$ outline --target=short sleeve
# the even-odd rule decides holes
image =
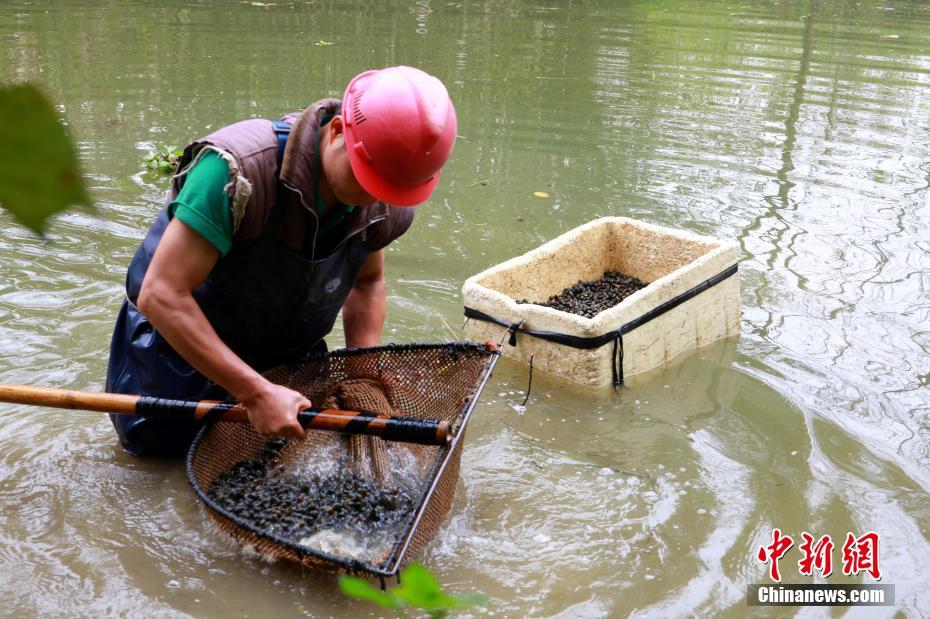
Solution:
[[[178,195],[168,206],[168,218],[176,217],[192,228],[218,250],[221,255],[226,255],[232,246],[233,226],[233,218],[230,199],[224,190],[231,178],[226,161],[214,151],[207,150],[187,173],[186,179]]]

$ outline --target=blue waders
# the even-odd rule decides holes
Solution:
[[[323,338],[329,333],[369,253],[359,233],[350,238],[328,256],[319,260],[309,260],[278,241],[278,225],[282,209],[280,199],[259,239],[235,242],[230,252],[219,260],[204,282],[192,293],[222,341],[254,369],[263,371],[282,364],[297,362],[309,355],[327,350]],[[120,311],[112,337],[106,387],[107,392],[149,395],[192,400],[228,398],[229,393],[195,370],[173,350],[135,306],[144,276],[169,220],[164,208],[136,253],[128,269],[125,300]],[[110,415],[125,450],[135,455],[177,456],[186,452],[201,424],[194,422],[158,420],[119,415]],[[282,146],[287,132],[275,123]],[[287,190],[279,185],[279,198]]]

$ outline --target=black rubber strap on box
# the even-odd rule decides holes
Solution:
[[[506,328],[511,334],[509,345],[516,346],[516,334],[520,333],[562,345],[587,350],[598,348],[611,342],[615,343],[612,357],[614,386],[623,384],[623,347],[622,336],[666,313],[737,273],[739,264],[734,264],[718,274],[702,282],[690,289],[655,307],[637,318],[626,323],[617,329],[598,336],[585,337],[569,335],[556,332],[527,329],[520,323],[511,323],[494,317],[469,307],[464,307],[464,313],[467,318],[493,323]]]
[[[581,349],[594,349],[612,341],[616,338],[616,331],[612,331],[600,336],[586,337],[574,336],[552,331],[545,331],[529,329],[521,326],[522,323],[510,323],[466,306],[463,311],[466,318],[479,320],[496,324],[505,328],[512,334],[508,341],[511,346],[516,346],[516,332],[559,344]]]

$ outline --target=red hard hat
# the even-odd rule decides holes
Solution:
[[[401,206],[416,205],[428,199],[439,179],[440,170],[449,157],[455,141],[457,124],[455,111],[446,89],[440,80],[416,68],[398,66],[361,73],[349,83],[343,98],[343,116],[345,141],[350,164],[355,177],[365,191],[384,202]]]

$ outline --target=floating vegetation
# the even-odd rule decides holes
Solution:
[[[144,160],[146,167],[150,170],[168,174],[173,172],[179,159],[183,154],[183,150],[176,147],[157,144],[153,153]]]
[[[582,281],[556,295],[551,296],[547,301],[530,301],[523,299],[518,303],[532,303],[583,316],[587,318],[592,318],[599,313],[616,305],[632,294],[648,285],[634,277],[627,276],[617,271],[608,270],[601,279],[590,282]]]

